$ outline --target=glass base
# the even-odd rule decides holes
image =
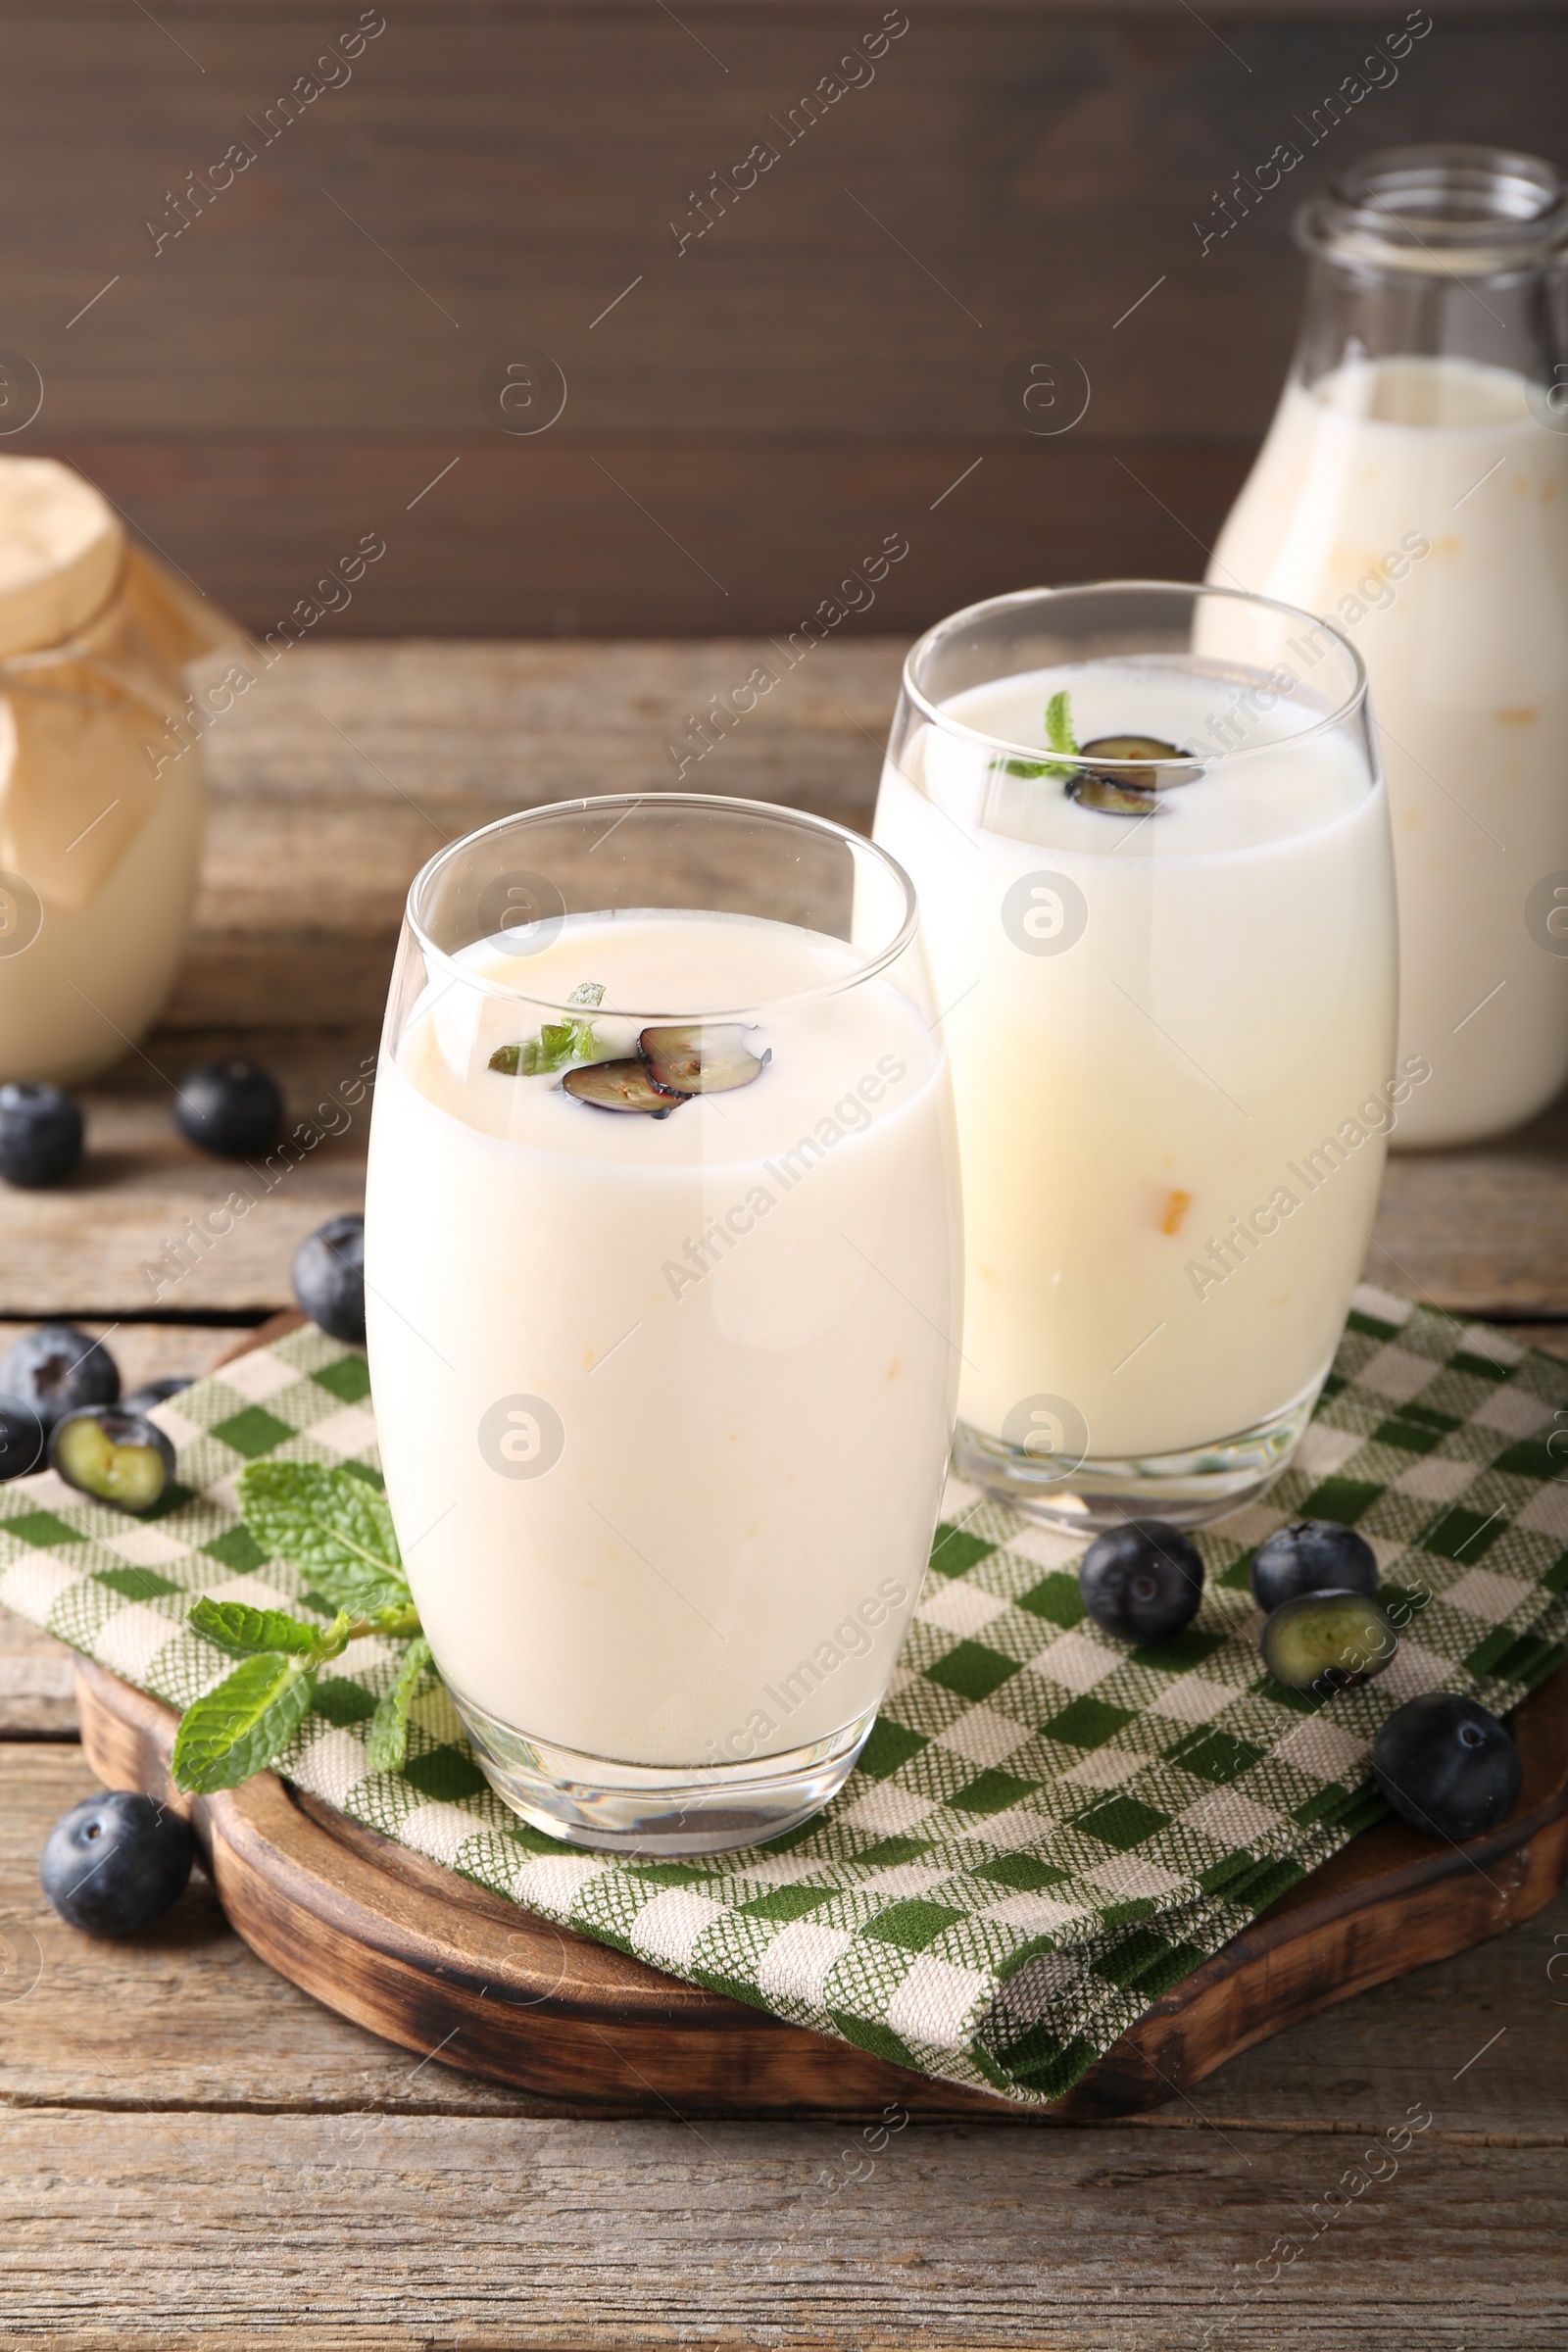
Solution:
[[[534,1827],[571,1845],[630,1854],[672,1857],[728,1851],[767,1840],[807,1820],[830,1800],[850,1774],[875,1720],[875,1710],[813,1743],[755,1761],[690,1766],[643,1766],[588,1756],[523,1735],[454,1693],[479,1763],[502,1800]]]
[[[959,1423],[954,1441],[956,1474],[1037,1523],[1089,1537],[1140,1518],[1157,1518],[1182,1529],[1200,1526],[1238,1510],[1262,1495],[1286,1469],[1307,1424],[1321,1385],[1319,1381],[1281,1413],[1243,1432],[1207,1445],[1166,1454],[1119,1459],[1087,1456],[1071,1470],[1050,1456],[1043,1458]]]

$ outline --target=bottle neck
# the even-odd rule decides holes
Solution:
[[[1533,158],[1481,148],[1427,147],[1375,154],[1330,184],[1297,216],[1296,236],[1311,256],[1311,273],[1294,375],[1308,387],[1341,369],[1391,361],[1454,362],[1456,379],[1480,368],[1508,371],[1541,393],[1568,377],[1568,190],[1553,167]],[[1447,371],[1435,368],[1409,371],[1435,380]]]

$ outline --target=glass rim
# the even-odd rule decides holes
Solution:
[[[1471,143],[1440,142],[1377,150],[1345,168],[1297,210],[1293,225],[1296,240],[1305,251],[1330,261],[1398,273],[1456,276],[1499,274],[1536,268],[1568,248],[1568,185],[1551,162],[1521,150]],[[1446,197],[1450,209],[1428,209]]]
[[[460,960],[463,951],[444,950],[430,935],[419,905],[445,865],[488,836],[547,818],[599,810],[619,813],[617,823],[643,806],[764,818],[783,827],[837,842],[852,853],[867,853],[892,878],[903,896],[904,918],[889,941],[843,975],[809,989],[693,1013],[689,1006],[602,1007],[602,1018],[637,1020],[681,1018],[691,1021],[722,1021],[837,997],[885,971],[908,950],[918,934],[918,906],[914,884],[902,864],[878,844],[832,819],[793,807],[735,796],[656,790],[646,792],[583,796],[510,812],[445,845],[420,867],[408,888],[403,920],[430,968],[440,968],[451,980],[491,998],[583,1018],[584,1005],[535,993],[476,971]],[[622,910],[653,913],[712,913],[714,908],[648,908]],[[745,920],[775,920],[766,916],[745,916]]]
[[[1104,756],[1059,753],[1037,744],[1027,745],[964,724],[917,685],[913,672],[917,660],[946,636],[982,616],[1057,599],[1152,593],[1172,597],[1222,599],[1278,612],[1311,630],[1322,630],[1350,658],[1353,684],[1343,700],[1304,728],[1284,738],[1229,750],[1181,753],[1168,759],[1139,759],[1115,755],[1116,769],[1136,768],[1156,775],[1163,770],[1219,769],[1308,742],[1345,722],[1366,704],[1369,677],[1362,658],[1350,639],[1331,621],[1282,601],[1244,590],[1205,583],[1123,579],[1024,589],[975,603],[946,616],[923,633],[909,651],[903,666],[903,690],[930,723],[950,734],[1035,762],[1047,757],[1053,765],[1095,772],[1107,764]]]

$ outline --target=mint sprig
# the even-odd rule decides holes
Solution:
[[[569,1020],[542,1025],[538,1038],[501,1047],[489,1058],[489,1068],[507,1075],[550,1075],[595,1058],[598,1051],[593,1024],[585,1020]],[[586,982],[572,989],[567,1004],[595,1009],[603,1001],[605,984]]]
[[[238,1482],[242,1513],[253,1538],[270,1556],[288,1559],[310,1577],[313,1594],[336,1612],[324,1625],[279,1609],[199,1597],[187,1613],[193,1632],[241,1661],[223,1681],[185,1710],[176,1733],[172,1767],[176,1788],[205,1795],[239,1785],[271,1763],[289,1746],[312,1703],[320,1670],[355,1641],[370,1636],[410,1642],[393,1684],[375,1707],[368,1744],[372,1769],[396,1768],[406,1758],[409,1706],[431,1660],[404,1572],[385,1498],[350,1470],[272,1461],[247,1465]]]
[[[1061,689],[1050,697],[1045,715],[1045,728],[1048,749],[1055,753],[1076,758],[1080,752],[1072,726],[1069,690]],[[1049,760],[1036,762],[1010,759],[1003,763],[1003,772],[1023,778],[1061,777],[1072,773],[1070,767]]]

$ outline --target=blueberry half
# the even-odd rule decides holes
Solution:
[[[1204,1572],[1201,1557],[1189,1538],[1173,1526],[1156,1520],[1137,1521],[1098,1537],[1088,1547],[1079,1570],[1079,1591],[1087,1611],[1102,1629],[1118,1638],[1137,1643],[1158,1642],[1183,1629],[1196,1613],[1201,1599]]]
[[[49,1440],[49,1465],[74,1490],[132,1513],[144,1513],[161,1500],[174,1477],[175,1449],[166,1433],[143,1416],[119,1406],[86,1406],[63,1416],[55,1425]]]
[[[301,1243],[294,1255],[291,1272],[296,1298],[303,1312],[328,1335],[348,1344],[365,1344],[364,1215],[352,1214],[331,1219]]]
[[[95,1936],[115,1937],[132,1935],[166,1913],[185,1888],[195,1846],[188,1825],[177,1815],[141,1794],[112,1790],[85,1800],[63,1815],[47,1836],[40,1861],[40,1882],[47,1900],[66,1923]]]
[[[1293,1690],[1317,1691],[1324,1696],[1365,1683],[1385,1671],[1399,1647],[1392,1618],[1376,1599],[1362,1592],[1326,1591],[1302,1593],[1281,1603],[1267,1618],[1257,1641],[1264,1664],[1275,1679]]]
[[[231,1055],[193,1067],[181,1080],[174,1101],[174,1122],[189,1142],[216,1155],[242,1159],[266,1154],[277,1141],[283,1122],[283,1102],[275,1081],[253,1061]]]
[[[84,1132],[81,1109],[73,1097],[57,1085],[33,1081],[17,1081],[0,1086],[0,1179],[15,1187],[37,1188],[59,1183],[75,1169],[81,1157]]]
[[[1385,1721],[1372,1746],[1372,1773],[1379,1789],[1396,1813],[1421,1830],[1459,1842],[1495,1828],[1511,1812],[1522,1785],[1522,1765],[1516,1745],[1503,1724],[1476,1701],[1457,1695],[1433,1691],[1407,1701]]]
[[[1369,1544],[1351,1528],[1333,1521],[1302,1520],[1280,1529],[1259,1547],[1250,1569],[1251,1590],[1260,1606],[1269,1612],[1298,1595],[1326,1591],[1359,1592],[1371,1596],[1377,1592],[1379,1578],[1377,1559]]]
[[[0,1399],[31,1409],[47,1432],[64,1413],[87,1404],[110,1404],[118,1399],[122,1389],[119,1370],[106,1348],[79,1329],[67,1323],[48,1323],[20,1338],[0,1359]]]

